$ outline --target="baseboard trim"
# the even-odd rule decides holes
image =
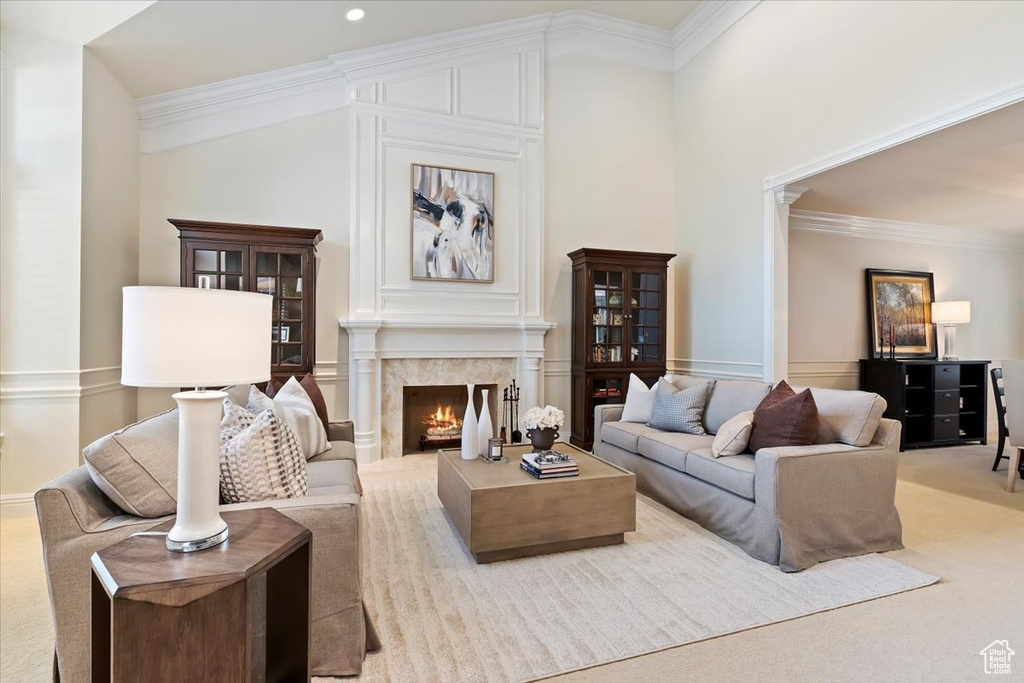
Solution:
[[[6,494],[0,495],[0,521],[11,519],[18,519],[31,517],[35,517],[34,493],[19,493],[17,494]]]

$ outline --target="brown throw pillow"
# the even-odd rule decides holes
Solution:
[[[765,397],[754,412],[749,442],[749,450],[755,453],[764,448],[787,446],[801,446],[814,444],[817,436],[818,426],[818,410],[809,388],[797,394],[783,381]]]
[[[263,392],[268,398],[273,398],[278,391],[282,388],[284,383],[278,379],[272,378],[266,385]]]
[[[322,423],[325,430],[329,430],[329,418],[325,399],[313,375],[308,374],[300,380],[300,386],[305,390],[314,406],[316,412]]]

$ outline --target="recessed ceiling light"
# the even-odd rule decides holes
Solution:
[[[361,20],[365,15],[365,11],[359,8],[355,8],[350,10],[346,14],[346,18],[350,21],[355,22]]]

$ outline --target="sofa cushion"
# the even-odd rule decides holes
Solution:
[[[178,450],[178,410],[174,409],[145,419],[98,439],[84,449],[83,456],[90,475],[98,488],[119,508],[137,517],[156,518],[175,513],[176,507],[177,466]]]
[[[332,448],[309,459],[310,463],[319,461],[340,460],[346,459],[355,462],[356,458],[355,444],[349,441],[331,441]]]
[[[638,438],[645,434],[658,432],[659,431],[642,423],[614,422],[607,422],[602,425],[600,440],[633,453],[637,453]]]
[[[750,451],[755,453],[764,448],[787,446],[802,446],[814,444],[818,434],[818,413],[812,393],[807,389],[797,394],[783,381],[774,388],[753,413],[753,420],[748,444]]]
[[[220,495],[224,503],[238,503],[304,497],[308,495],[308,476],[306,462],[297,437],[284,421],[271,410],[266,410],[255,417],[250,424],[220,447]]]
[[[307,462],[307,466],[310,496],[335,494],[336,493],[359,493],[360,490],[355,462],[351,460],[326,460],[328,461]]]
[[[818,409],[819,422],[817,443],[829,443],[838,442],[863,447],[871,443],[887,405],[885,399],[874,393],[861,391],[832,389],[812,387],[811,391]]]
[[[631,372],[629,379],[628,388],[620,419],[622,422],[645,423],[650,421],[653,404],[657,390],[657,384],[653,387],[648,387],[645,382]]]
[[[685,465],[688,451],[710,447],[713,441],[713,437],[709,435],[697,435],[681,433],[655,431],[648,434],[642,435],[638,440],[638,453],[649,459],[681,472],[685,472]]]
[[[768,393],[771,387],[764,382],[751,380],[718,380],[713,388],[704,413],[704,425],[708,433],[715,434],[727,420],[742,412],[755,410],[761,401]]]
[[[702,421],[703,413],[713,382],[703,382],[685,390],[679,390],[665,379],[660,379],[657,386],[649,426],[668,431],[692,434],[706,434]]]
[[[718,457],[738,455],[747,451],[753,418],[753,411],[744,411],[724,423],[715,436],[712,451],[714,457]]]
[[[752,454],[745,454],[715,458],[709,447],[690,452],[687,457],[686,468],[687,474],[749,500],[754,500],[755,458]]]

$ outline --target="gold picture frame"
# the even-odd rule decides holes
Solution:
[[[496,177],[492,172],[412,162],[410,166],[410,279],[423,281],[458,282],[489,284],[494,283],[496,270],[494,233],[495,223]]]
[[[937,343],[935,326],[931,319],[931,305],[934,301],[933,273],[928,272],[870,269],[865,269],[865,277],[867,300],[867,321],[870,358],[888,358],[892,346],[895,358],[937,358]]]

